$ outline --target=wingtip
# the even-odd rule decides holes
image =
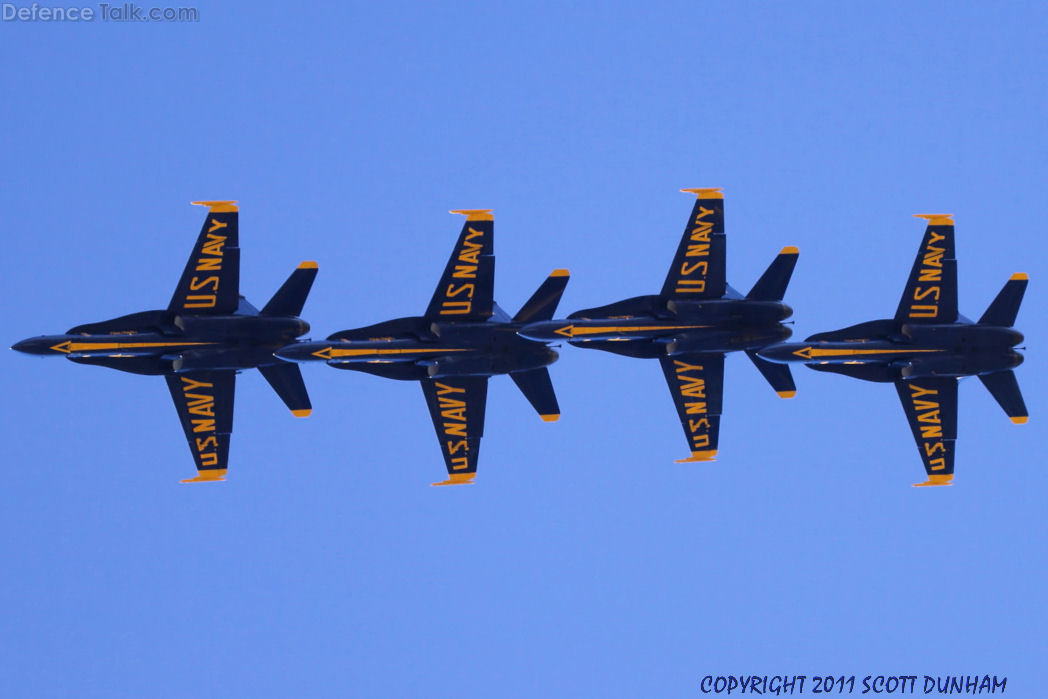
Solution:
[[[783,399],[788,399],[796,397],[796,390],[789,390],[787,391],[778,391],[776,392],[779,397]]]
[[[674,461],[676,463],[707,462],[714,461],[718,450],[705,450],[703,451],[693,451],[691,457]]]
[[[215,482],[224,482],[226,479],[227,469],[215,469],[213,470],[203,470],[199,471],[198,475],[192,478],[181,480],[180,483],[185,484],[192,483]]]
[[[698,199],[722,199],[724,198],[721,187],[716,187],[714,188],[687,188],[679,190],[685,193],[692,193],[696,195]]]
[[[799,248],[795,246],[786,246],[782,248],[779,254],[782,255],[799,255]]]
[[[431,483],[431,485],[436,487],[454,485],[472,485],[476,474],[475,472],[471,473],[465,473],[449,474],[448,479],[444,481]]]
[[[949,486],[953,484],[953,474],[949,474],[947,475],[929,475],[927,481],[913,484],[913,487],[924,487]]]
[[[952,226],[954,225],[953,214],[915,214],[914,217],[925,219],[928,221],[928,225],[935,226],[945,225]]]
[[[208,206],[210,212],[238,212],[237,200],[215,200],[213,201],[194,201],[190,203],[193,205]]]
[[[318,269],[318,263],[315,261],[303,261],[298,265],[298,269],[314,269],[314,270]]]
[[[1010,276],[1010,281],[1028,281],[1028,274],[1024,273],[1017,273]]]
[[[1013,416],[1009,419],[1015,424],[1026,424],[1028,421],[1028,416]]]
[[[296,417],[306,417],[310,416],[312,411],[310,407],[306,409],[299,409],[291,410],[292,415]]]
[[[561,414],[544,414],[540,415],[541,419],[545,422],[555,422],[559,420]]]
[[[467,221],[493,221],[493,209],[474,209],[472,210],[452,210],[448,213],[454,214],[463,215],[467,216]]]
[[[557,278],[564,277],[569,277],[570,275],[569,270],[560,268],[555,270],[548,276]]]

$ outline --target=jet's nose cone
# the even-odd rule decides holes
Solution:
[[[566,339],[571,337],[570,330],[570,324],[562,321],[542,321],[526,325],[518,330],[518,334],[523,337],[530,340],[542,342],[549,342]]]
[[[294,343],[281,348],[273,354],[278,358],[290,362],[300,362],[319,359],[312,353],[318,349],[316,343],[302,343]]]
[[[51,344],[47,337],[35,337],[23,340],[11,346],[11,349],[27,354],[38,355],[43,355],[51,352]]]
[[[803,360],[796,352],[803,347],[795,343],[778,343],[780,344],[771,345],[758,351],[758,356],[769,361],[780,363]]]

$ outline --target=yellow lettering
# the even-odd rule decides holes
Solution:
[[[938,391],[933,389],[924,388],[911,382],[909,385],[911,392],[911,398],[917,398],[926,395],[937,395]]]
[[[212,388],[215,386],[211,383],[197,381],[187,377],[184,376],[180,377],[183,384],[184,393],[197,388]]]
[[[439,396],[444,395],[448,393],[464,393],[466,392],[465,388],[448,386],[439,382],[434,382],[437,389],[437,395]]]
[[[212,233],[217,230],[227,227],[228,224],[226,222],[222,222],[216,219],[212,219],[212,226],[209,228],[208,233]]]
[[[217,292],[219,285],[219,277],[213,276],[206,277],[202,279],[198,277],[194,276],[190,282],[190,290],[197,291],[210,284],[213,288],[211,290]]]
[[[203,257],[198,259],[196,269],[195,271],[219,271],[222,269],[221,265],[222,261],[222,257],[212,258],[205,258]]]
[[[193,432],[215,432],[215,419],[192,419],[192,423],[194,426]]]
[[[451,298],[465,292],[468,298],[472,298],[474,293],[475,285],[471,284],[462,284],[457,287],[453,284],[449,284],[446,291],[446,297]]]
[[[217,300],[215,295],[187,295],[183,307],[186,308],[213,308],[216,304]]]
[[[914,291],[913,300],[922,300],[932,295],[936,301],[940,298],[940,286],[921,287],[917,286]]]
[[[478,268],[474,265],[457,265],[452,275],[453,278],[457,278],[476,279],[476,270]]]

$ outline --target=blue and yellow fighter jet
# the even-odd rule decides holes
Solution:
[[[31,354],[64,356],[77,363],[103,366],[131,373],[165,376],[199,474],[183,482],[225,481],[233,417],[235,377],[240,370],[257,368],[296,417],[308,416],[312,408],[298,366],[276,358],[272,353],[308,331],[309,325],[299,317],[318,270],[315,262],[302,262],[260,312],[239,293],[238,207],[234,201],[193,202],[209,207],[209,212],[167,309],[140,312],[97,323],[75,326],[65,334],[31,338],[15,344],[12,349]]]
[[[277,352],[277,356],[292,361],[324,361],[332,367],[363,372],[386,378],[420,381],[447,468],[448,479],[431,485],[470,484],[475,477],[484,422],[488,377],[507,372],[545,422],[558,420],[560,411],[547,368],[559,355],[544,343],[531,341],[516,335],[525,323],[552,318],[569,278],[568,270],[556,269],[512,319],[493,300],[494,271],[493,216],[490,210],[451,211],[468,217],[424,316],[396,319],[363,328],[338,332],[321,342],[294,344]]]
[[[565,320],[531,323],[520,330],[522,336],[541,341],[566,340],[576,347],[602,350],[630,357],[659,359],[692,454],[678,463],[714,460],[717,453],[723,389],[724,356],[727,352],[744,351],[781,398],[793,397],[796,388],[787,366],[766,362],[756,355],[756,350],[788,338],[792,331],[780,323],[793,313],[782,301],[798,257],[798,248],[785,246],[745,297],[726,283],[726,249],[723,198],[720,188],[681,190],[698,196],[660,294],[640,296],[573,313]]]
[[[927,472],[927,480],[914,486],[951,485],[954,472],[954,449],[957,432],[958,378],[976,374],[1014,423],[1026,423],[1027,411],[1012,369],[1022,363],[1024,357],[1012,348],[1024,340],[1022,335],[1012,328],[1028,282],[1027,274],[1016,274],[1011,277],[976,324],[958,313],[957,268],[952,215],[920,215],[929,222],[894,318],[870,321],[839,330],[812,335],[803,343],[778,344],[761,350],[759,355],[774,362],[803,362],[811,368],[875,382],[894,383]]]

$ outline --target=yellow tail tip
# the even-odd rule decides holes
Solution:
[[[227,479],[225,477],[228,469],[216,469],[212,470],[200,470],[197,476],[189,479],[182,480],[179,482],[185,484],[188,483],[217,482],[223,482]]]
[[[555,422],[559,420],[561,414],[544,414],[540,415],[541,419],[545,422]]]
[[[946,486],[952,485],[953,478],[953,474],[946,475],[929,475],[927,481],[913,484],[913,487],[923,487]]]
[[[566,269],[556,269],[548,276],[553,277],[570,277],[570,272]]]
[[[318,263],[315,261],[303,261],[298,267],[298,269],[318,269]]]
[[[472,484],[476,474],[475,472],[472,473],[467,473],[449,474],[448,479],[444,481],[431,483],[431,486],[465,485]]]
[[[915,214],[914,217],[926,219],[928,221],[928,225],[935,226],[945,225],[952,226],[954,225],[953,214]]]
[[[471,210],[452,210],[448,213],[463,215],[467,216],[467,221],[493,221],[493,209],[475,209]]]
[[[786,246],[782,248],[779,254],[781,255],[790,254],[799,254],[799,248],[795,246]]]
[[[190,203],[193,205],[208,206],[211,212],[238,212],[237,200],[215,200],[213,201],[194,201]]]
[[[714,188],[689,188],[679,190],[685,193],[692,193],[696,195],[698,199],[724,199],[722,188],[718,187]]]
[[[308,408],[306,409],[299,409],[291,411],[294,417],[307,417],[311,415],[312,410]]]
[[[1010,276],[1010,281],[1028,281],[1028,274],[1024,273],[1017,273]]]
[[[1028,416],[1014,416],[1010,418],[1013,423],[1018,424],[1024,424],[1028,422]]]
[[[777,395],[781,398],[786,399],[794,398],[796,394],[796,390],[790,390],[788,391],[777,391]]]
[[[676,460],[675,463],[707,462],[716,460],[715,457],[717,453],[717,450],[705,450],[703,451],[693,451],[691,457],[684,459]]]

